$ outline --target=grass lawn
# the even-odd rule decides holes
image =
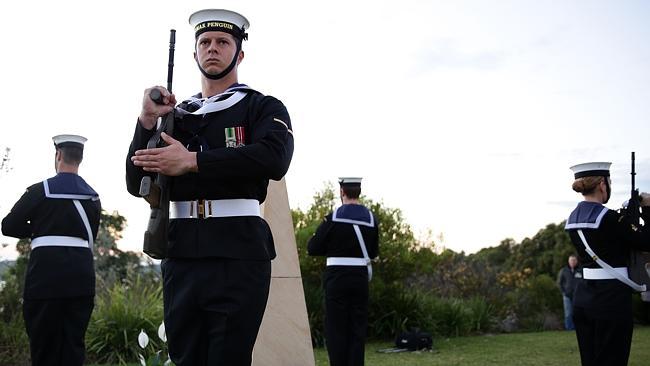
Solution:
[[[396,353],[392,354],[377,353],[378,349],[391,348],[393,344],[385,342],[372,342],[367,344],[365,363],[369,366],[417,366],[421,365],[432,366],[440,365],[451,366],[455,365],[472,366],[494,365],[505,366],[538,366],[561,365],[565,366],[580,365],[579,352],[574,332],[559,331],[547,332],[487,335],[444,339],[440,338],[434,339],[434,350],[430,352]],[[630,358],[628,366],[648,366],[650,357],[650,327],[635,327]],[[329,366],[328,359],[325,348],[316,348],[314,352],[316,360],[316,366]],[[135,362],[129,365],[138,366]]]
[[[394,346],[389,343],[367,343],[365,362],[367,366],[408,366],[425,365],[429,366],[444,365],[450,366],[455,365],[472,366],[487,365],[539,366],[558,365],[580,365],[579,353],[575,333],[563,331],[490,335],[444,339],[438,338],[434,339],[434,350],[430,352],[422,352],[386,354],[375,352],[379,349],[388,348]],[[635,327],[630,358],[628,366],[648,366],[650,357],[650,327]],[[328,366],[328,359],[326,350],[318,347],[315,351],[316,366]]]

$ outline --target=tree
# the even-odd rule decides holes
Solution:
[[[549,224],[544,228],[539,231],[531,238],[526,238],[522,240],[520,244],[510,246],[511,253],[503,266],[508,270],[522,270],[527,267],[532,270],[534,275],[546,274],[554,278],[560,268],[565,265],[569,255],[575,253],[575,250],[566,231],[564,229],[564,222],[557,224]]]
[[[126,218],[121,216],[116,210],[109,214],[102,209],[101,216],[100,225],[97,238],[95,242],[95,265],[98,276],[108,285],[116,281],[123,281],[127,276],[127,272],[131,270],[138,270],[140,267],[140,255],[133,252],[120,250],[117,246],[117,241],[122,238],[122,232],[126,225]]]

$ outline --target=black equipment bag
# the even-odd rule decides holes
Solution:
[[[395,342],[396,347],[413,351],[427,349],[432,349],[432,337],[430,333],[420,331],[420,330],[416,328],[409,331],[401,333],[396,339]]]

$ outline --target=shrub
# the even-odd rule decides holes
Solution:
[[[153,281],[151,276],[146,276],[139,274],[130,274],[124,283],[117,282],[111,287],[97,293],[95,308],[86,335],[86,346],[89,359],[94,362],[117,363],[121,365],[138,360],[139,349],[137,339],[139,333],[143,330],[149,334],[155,334],[163,318],[163,311],[162,290],[160,281]],[[151,338],[151,346],[156,349],[163,349],[164,345],[162,340]]]
[[[456,337],[468,334],[471,328],[470,313],[469,309],[464,304],[462,300],[456,299],[445,299],[437,302],[438,305],[434,316],[436,328],[435,329],[435,333],[439,335]]]
[[[3,284],[0,288],[0,359],[4,364],[13,365],[24,365],[29,364],[29,342],[25,331],[22,313],[22,296],[25,270],[27,265],[28,260],[25,249],[29,247],[27,241],[20,241],[16,248],[25,252],[25,253],[18,258],[15,264],[6,271],[2,276]]]
[[[495,307],[486,299],[481,297],[474,297],[464,302],[469,311],[469,323],[470,331],[475,332],[483,332],[490,331],[495,327],[494,311]]]
[[[419,294],[415,291],[411,291],[396,285],[385,285],[378,280],[371,289],[370,293],[368,315],[369,322],[368,337],[390,339],[403,331],[415,327],[424,328],[424,324],[421,324],[422,318],[422,308]]]
[[[532,278],[527,279],[523,285],[508,294],[508,302],[512,311],[516,314],[522,328],[528,330],[544,330],[545,322],[549,314],[561,314],[562,310],[562,300],[558,289],[553,279],[548,274],[543,274]]]
[[[29,342],[25,330],[23,320],[21,316],[16,316],[8,321],[0,320],[0,364],[5,365],[17,365],[15,366],[29,365]]]

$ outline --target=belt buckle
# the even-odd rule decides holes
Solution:
[[[206,218],[205,217],[205,200],[197,200],[197,218],[202,219]]]
[[[212,206],[212,200],[200,199],[196,201],[197,203],[197,218],[202,219],[208,218],[209,217],[213,217]]]

